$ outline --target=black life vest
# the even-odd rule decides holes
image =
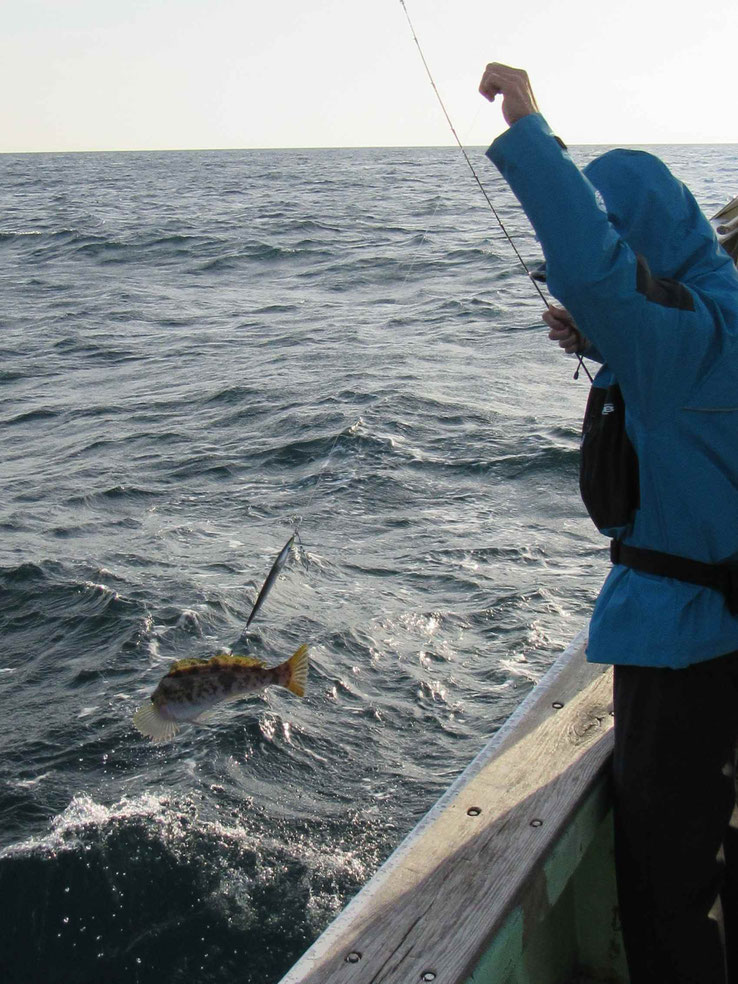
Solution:
[[[625,406],[620,387],[615,383],[608,387],[591,387],[583,424],[580,464],[580,492],[589,514],[599,530],[615,530],[629,526],[640,503],[640,491],[637,454],[627,434],[625,426]],[[738,567],[724,564],[710,564],[671,554],[627,545],[616,539],[611,541],[611,559],[613,563],[623,565],[644,573],[666,577],[718,590],[723,594],[731,614],[738,615]]]
[[[615,383],[608,387],[591,386],[582,429],[580,464],[580,492],[588,513],[599,530],[621,529],[630,524],[640,503],[640,494],[637,455],[625,429],[625,405],[619,385]]]

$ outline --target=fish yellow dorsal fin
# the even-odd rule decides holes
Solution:
[[[265,668],[266,664],[262,661],[252,657],[233,654],[224,654],[222,653],[215,656],[209,661],[214,665],[239,665],[244,667],[261,668]]]
[[[172,663],[169,669],[169,674],[177,671],[187,669],[196,666],[201,666],[208,662],[208,660],[194,657],[190,658],[185,658]]]
[[[182,659],[173,663],[170,667],[169,674],[176,673],[197,667],[214,666],[228,666],[239,665],[243,667],[260,668],[265,668],[266,664],[262,661],[251,657],[219,653],[212,657],[205,659],[195,657]]]

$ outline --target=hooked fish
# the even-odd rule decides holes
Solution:
[[[307,645],[302,645],[288,660],[275,667],[268,668],[264,662],[245,656],[219,654],[209,659],[190,658],[175,662],[160,682],[149,700],[134,714],[133,721],[140,732],[158,742],[168,741],[179,731],[181,722],[197,722],[218,703],[235,699],[270,685],[283,686],[298,696],[304,696],[308,672]]]
[[[284,566],[290,554],[291,549],[297,534],[293,534],[280,552],[273,564],[257,597],[246,624],[246,628],[248,628],[270,592],[280,572]]]

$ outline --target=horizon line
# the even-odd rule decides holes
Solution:
[[[300,152],[342,150],[380,150],[459,149],[456,143],[426,144],[315,145],[311,146],[260,146],[238,147],[170,147],[148,148],[106,148],[53,150],[0,150],[0,156],[59,155],[66,154],[142,154],[165,153],[235,153],[273,151],[289,151]],[[568,146],[585,148],[590,147],[612,147],[616,146],[631,147],[716,146],[738,146],[738,142],[728,141],[673,141],[667,142],[637,141],[577,142],[572,141]],[[464,144],[467,148],[485,149],[488,144]]]

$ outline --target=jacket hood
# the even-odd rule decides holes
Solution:
[[[714,231],[687,187],[673,175],[662,161],[647,152],[617,149],[598,157],[584,168],[584,173],[601,195],[604,201],[610,222],[635,253],[645,257],[654,278],[669,278],[713,292],[721,286],[733,292],[738,288],[738,275],[730,257],[718,244]]]

